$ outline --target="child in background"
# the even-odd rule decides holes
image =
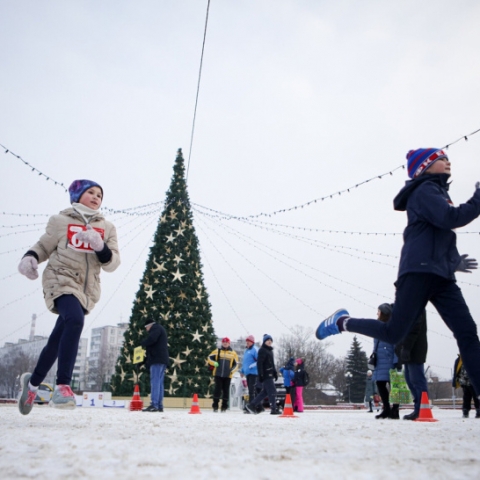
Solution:
[[[299,357],[295,362],[295,367],[296,367],[294,380],[296,395],[294,407],[294,411],[302,413],[304,410],[303,393],[303,389],[309,384],[308,375],[305,369],[304,361]]]
[[[103,199],[103,189],[98,183],[88,180],[75,180],[69,188],[70,200],[72,206],[49,218],[45,232],[38,241],[23,257],[18,268],[19,272],[31,280],[38,279],[38,264],[48,260],[42,279],[44,296],[48,309],[59,316],[47,343],[41,353],[33,373],[23,373],[20,381],[22,390],[18,405],[21,414],[25,415],[29,414],[33,406],[38,387],[58,358],[56,385],[49,405],[58,408],[73,409],[76,405],[75,397],[70,386],[80,338],[84,323],[84,316],[92,310],[100,297],[100,282],[99,277],[101,269],[111,273],[120,265],[116,228],[98,212]]]
[[[393,201],[395,210],[407,212],[408,223],[404,233],[404,243],[401,254],[394,307],[390,320],[386,323],[368,319],[351,318],[347,310],[339,309],[317,327],[316,335],[319,340],[347,331],[363,334],[395,345],[406,337],[429,301],[434,305],[441,317],[455,337],[467,371],[476,392],[480,392],[480,343],[477,333],[477,328],[455,278],[455,272],[469,273],[479,265],[467,255],[460,256],[457,250],[455,229],[467,225],[480,215],[480,182],[476,183],[473,196],[464,204],[454,206],[448,194],[451,164],[444,151],[432,147],[408,151],[407,162],[409,180]]]
[[[284,385],[287,394],[290,394],[292,405],[295,405],[295,398],[296,400],[295,389],[294,379],[295,373],[294,369],[295,367],[295,361],[292,356],[284,367],[280,368],[280,372],[283,377]]]

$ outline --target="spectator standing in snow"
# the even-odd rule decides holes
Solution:
[[[281,413],[278,408],[276,402],[276,392],[275,381],[279,378],[275,366],[273,348],[272,346],[273,340],[271,336],[266,333],[263,338],[263,343],[259,350],[257,363],[258,373],[258,380],[262,385],[262,389],[256,397],[245,406],[250,414],[258,414],[257,407],[261,405],[266,396],[268,396],[272,415],[278,415]]]
[[[163,412],[164,386],[164,376],[169,363],[168,341],[166,331],[162,325],[156,323],[154,319],[150,317],[145,322],[145,326],[148,336],[141,342],[141,346],[146,349],[146,366],[149,370],[150,374],[151,396],[151,405],[142,410],[145,412]]]
[[[290,394],[292,405],[295,405],[295,401],[296,397],[295,392],[295,386],[294,382],[295,372],[294,370],[295,366],[295,360],[292,356],[284,367],[280,368],[280,372],[283,377],[284,386],[287,394]]]
[[[239,366],[238,356],[236,352],[231,349],[230,340],[228,337],[223,337],[221,344],[221,348],[214,350],[208,357],[208,364],[214,368],[212,372],[215,384],[213,397],[214,397],[212,406],[214,413],[218,412],[220,398],[222,398],[221,412],[223,413],[227,411],[228,407],[231,379],[234,373],[238,370]]]
[[[400,363],[404,364],[404,369],[405,379],[414,401],[414,411],[408,415],[404,415],[403,420],[414,420],[419,417],[422,392],[428,392],[428,386],[425,374],[424,365],[426,361],[428,348],[427,333],[427,322],[426,311],[424,310],[415,323],[407,336],[400,343],[396,345],[395,350]]]
[[[90,313],[100,298],[100,273],[102,269],[112,273],[120,264],[116,229],[99,211],[103,198],[103,189],[97,182],[84,179],[74,181],[69,188],[71,207],[63,210],[49,219],[45,232],[34,246],[26,252],[18,267],[19,272],[31,280],[38,278],[38,264],[48,260],[42,279],[44,296],[47,307],[50,311],[59,315],[46,346],[42,350],[33,374],[27,373],[22,374],[20,381],[22,391],[18,404],[19,412],[24,415],[29,414],[33,406],[38,388],[57,359],[58,365],[56,384],[50,403],[54,408],[75,409],[76,400],[70,386],[85,315]]]
[[[376,388],[375,383],[373,379],[373,374],[372,370],[368,370],[367,373],[365,391],[365,402],[369,404],[369,408],[368,412],[373,412],[373,397],[376,393]]]
[[[246,378],[249,398],[249,403],[255,396],[255,386],[257,382],[258,373],[257,364],[258,354],[258,350],[255,344],[255,340],[253,335],[249,335],[246,339],[246,347],[244,353],[242,367],[240,371],[241,376]]]
[[[374,350],[377,355],[377,363],[373,375],[373,379],[375,383],[383,404],[383,409],[381,413],[375,416],[376,419],[382,419],[394,417],[398,418],[398,406],[392,411],[389,401],[389,394],[388,385],[390,381],[390,370],[397,367],[398,360],[395,354],[394,345],[378,339],[374,339]],[[392,304],[385,303],[378,306],[377,317],[379,322],[385,323],[389,320],[392,310]]]
[[[454,376],[452,384],[454,388],[459,388],[461,385],[463,392],[463,404],[462,406],[463,418],[468,418],[472,400],[473,398],[476,411],[476,415],[475,418],[480,418],[480,401],[471,383],[463,363],[461,355],[459,355],[455,361],[454,368]]]
[[[305,364],[302,358],[298,358],[295,362],[295,374],[294,378],[295,390],[295,399],[294,410],[301,413],[304,411],[303,392],[304,387],[308,386],[308,374],[305,369]]]
[[[469,273],[478,268],[478,262],[466,254],[460,255],[456,246],[456,229],[467,225],[480,215],[480,182],[476,182],[473,196],[466,202],[455,207],[448,193],[451,175],[451,165],[445,151],[434,148],[421,148],[407,152],[407,169],[410,179],[394,199],[394,210],[407,211],[408,223],[403,235],[404,243],[401,254],[396,289],[395,305],[390,321],[386,323],[380,323],[370,319],[352,318],[347,310],[341,308],[319,324],[316,335],[319,340],[347,331],[361,334],[394,344],[399,343],[409,332],[429,301],[434,305],[441,317],[456,339],[466,370],[477,395],[480,391],[480,342],[475,321],[472,317],[455,277],[455,272]]]

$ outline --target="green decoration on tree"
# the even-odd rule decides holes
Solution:
[[[207,355],[216,347],[216,338],[212,324],[212,316],[207,292],[205,288],[199,251],[199,243],[195,233],[185,177],[184,159],[180,148],[177,153],[172,180],[166,195],[165,207],[160,218],[140,286],[133,304],[129,327],[124,335],[124,345],[116,365],[116,373],[112,378],[111,385],[114,395],[121,396],[132,395],[134,384],[139,382],[142,395],[150,392],[150,383],[149,372],[143,365],[139,367],[132,364],[133,351],[147,335],[144,324],[147,317],[153,317],[165,327],[168,336],[169,354],[171,362],[165,376],[165,396],[189,397],[196,393],[201,397],[211,398],[213,391],[210,373],[206,364]]]
[[[344,399],[349,402],[356,403],[363,403],[365,395],[365,387],[367,367],[368,360],[366,354],[362,349],[360,344],[356,336],[354,336],[351,346],[346,358],[345,365],[346,387],[344,394]]]

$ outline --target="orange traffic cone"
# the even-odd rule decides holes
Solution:
[[[278,417],[281,418],[298,418],[300,417],[294,414],[290,394],[286,394],[286,396],[283,413]]]
[[[201,414],[198,401],[198,395],[195,393],[193,396],[193,398],[190,412],[187,413],[191,414]]]
[[[143,402],[140,397],[139,385],[135,383],[134,393],[132,399],[130,403],[130,408],[129,406],[130,411],[137,411],[142,410],[143,406]]]
[[[428,397],[428,393],[426,392],[422,392],[421,402],[419,416],[415,421],[420,422],[435,422],[439,420],[435,419],[434,420],[432,413],[431,408]]]

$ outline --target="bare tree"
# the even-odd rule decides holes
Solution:
[[[276,353],[277,365],[281,366],[285,365],[290,358],[302,358],[305,363],[305,368],[309,374],[310,380],[310,386],[314,387],[318,384],[327,384],[332,382],[338,368],[338,362],[333,355],[328,352],[329,342],[320,342],[314,338],[313,333],[308,327],[297,325],[292,328],[292,333],[282,336],[277,343]]]
[[[0,389],[7,398],[15,398],[17,395],[20,387],[19,383],[19,379],[22,373],[27,372],[31,372],[35,366],[36,360],[33,356],[26,353],[21,350],[13,350],[0,358]]]
[[[115,365],[118,355],[118,348],[109,345],[106,349],[102,349],[98,358],[93,361],[89,361],[88,375],[87,375],[89,386],[92,390],[102,391],[105,383],[110,383],[111,377],[115,371]]]

